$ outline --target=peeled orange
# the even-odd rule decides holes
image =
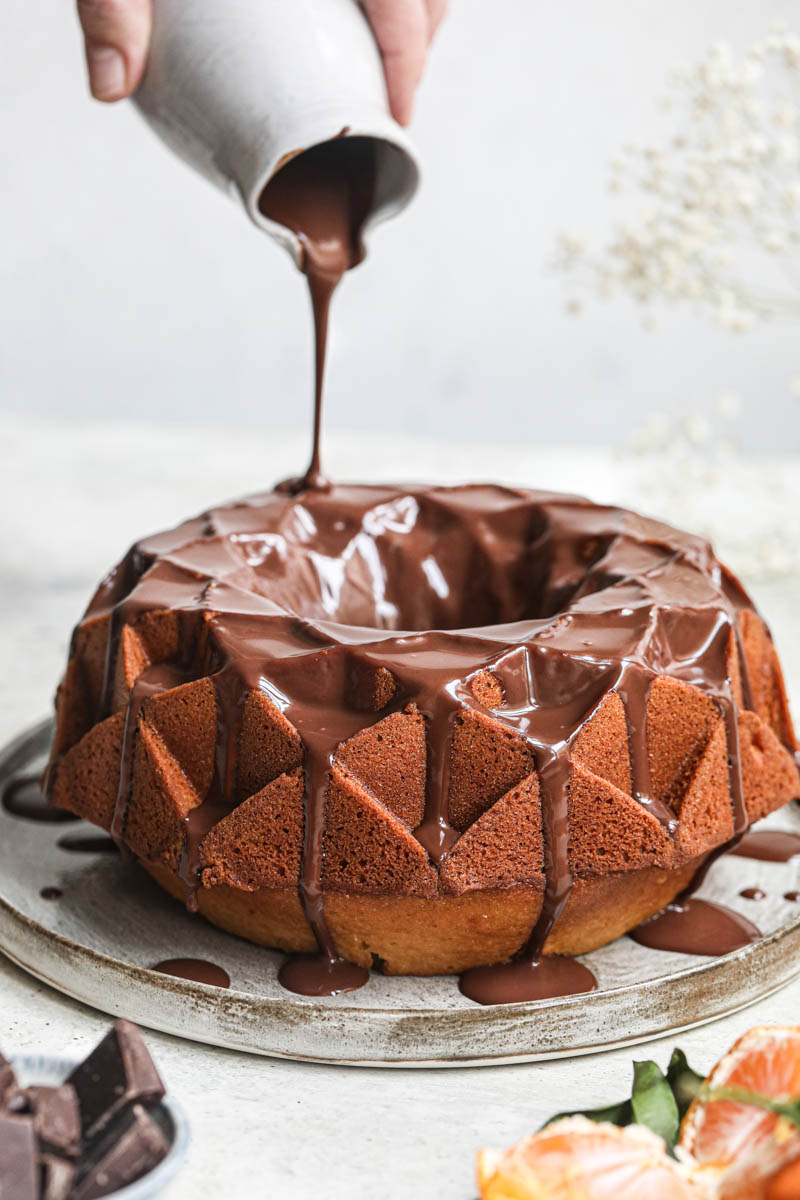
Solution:
[[[570,1117],[556,1122],[505,1151],[481,1150],[478,1155],[477,1170],[481,1200],[654,1200],[700,1200],[706,1195],[691,1180],[686,1170],[669,1158],[663,1140],[641,1126],[620,1127],[609,1124],[599,1124],[582,1117]]]
[[[800,1101],[800,1027],[755,1027],[742,1036],[713,1069],[683,1119],[677,1150],[683,1161],[695,1167],[695,1177],[712,1189],[721,1200],[768,1200],[772,1197],[791,1196],[792,1176],[787,1167],[800,1158],[800,1127],[786,1116],[763,1107],[773,1100],[788,1106]],[[800,1189],[794,1194],[800,1200]]]

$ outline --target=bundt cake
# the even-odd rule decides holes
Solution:
[[[73,635],[66,673],[59,690],[49,783],[52,802],[110,831],[162,886],[222,928],[266,946],[410,974],[452,973],[512,957],[537,928],[547,954],[580,954],[608,942],[659,910],[686,886],[709,852],[800,793],[794,741],[778,660],[768,632],[738,581],[718,562],[707,542],[635,514],[573,497],[488,485],[458,487],[344,486],[294,495],[277,491],[215,508],[173,530],[138,542],[104,581]]]

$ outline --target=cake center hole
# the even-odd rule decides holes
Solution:
[[[298,500],[278,533],[242,535],[237,539],[264,595],[280,595],[282,604],[301,617],[363,628],[412,631],[476,628],[549,617],[561,610],[586,580],[608,543],[581,538],[571,545],[554,542],[541,508],[532,502],[509,503],[508,495],[487,487],[486,497],[476,497],[471,488],[467,504],[452,493],[439,499],[435,493],[399,496],[364,511],[363,496],[350,507],[346,488],[335,488],[333,493],[309,493]]]

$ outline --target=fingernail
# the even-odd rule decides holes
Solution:
[[[408,126],[411,120],[413,109],[413,102],[411,98],[395,97],[391,104],[391,114],[400,126]]]
[[[110,46],[89,44],[86,51],[91,93],[97,100],[110,101],[122,98],[127,92],[127,74],[124,58],[116,48]]]

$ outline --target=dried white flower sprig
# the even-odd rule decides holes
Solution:
[[[556,265],[604,296],[622,292],[641,304],[691,304],[722,326],[743,333],[756,321],[800,313],[800,35],[779,26],[739,59],[729,45],[714,45],[699,65],[674,69],[666,105],[678,113],[677,130],[665,145],[628,146],[611,165],[610,189],[630,195],[639,203],[635,219],[619,224],[601,252],[593,254],[583,238],[570,232],[561,235]],[[572,299],[568,309],[580,311],[580,300]]]
[[[793,458],[762,460],[741,452],[736,433],[743,405],[740,396],[724,392],[708,414],[696,412],[675,419],[653,414],[617,455],[622,498],[633,506],[711,539],[720,555],[750,584],[797,577],[800,570],[800,524],[790,516],[800,502],[800,481]]]

